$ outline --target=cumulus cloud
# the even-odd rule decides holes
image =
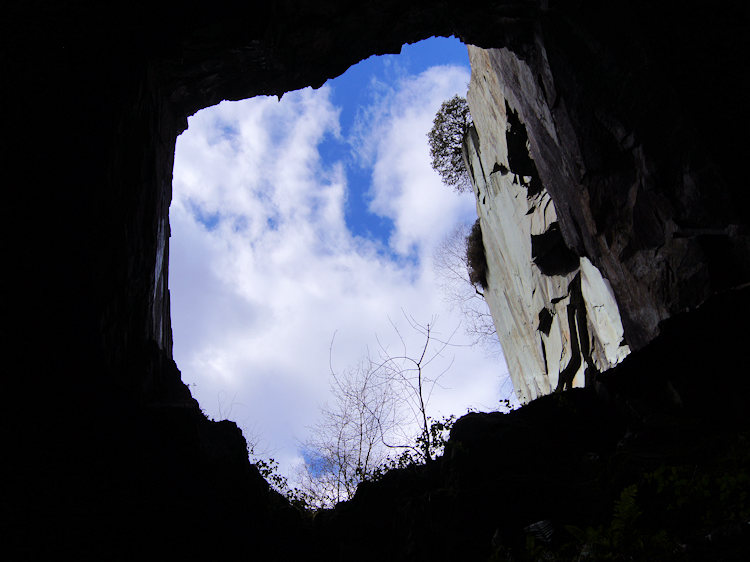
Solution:
[[[394,221],[396,229],[390,244],[398,253],[407,254],[412,251],[427,255],[457,222],[475,213],[473,196],[459,197],[443,186],[431,168],[426,134],[441,103],[456,93],[464,94],[470,77],[466,68],[455,66],[435,66],[416,76],[403,78],[386,94],[382,94],[376,105],[364,115],[359,126],[360,159],[373,167],[372,202],[370,210]]]
[[[259,439],[258,449],[277,458],[286,470],[301,460],[299,445],[328,395],[329,346],[336,332],[333,360],[337,370],[354,363],[377,339],[390,349],[400,345],[389,321],[396,322],[414,352],[424,342],[404,324],[402,309],[423,323],[438,315],[438,330],[450,335],[461,319],[444,305],[432,271],[431,251],[458,221],[475,217],[473,198],[458,195],[445,188],[430,167],[425,136],[440,102],[465,89],[469,72],[459,67],[440,67],[380,90],[379,98],[361,114],[354,134],[341,135],[338,108],[332,104],[330,87],[288,93],[280,103],[276,98],[256,98],[239,102],[225,102],[194,115],[177,145],[171,220],[170,274],[175,360],[207,414],[236,420],[250,439]],[[506,365],[471,348],[455,346],[434,370],[453,365],[432,399],[433,414],[464,413],[467,407],[491,408],[497,405]],[[389,252],[381,252],[383,242],[352,235],[345,221],[347,198],[357,195],[347,181],[346,163],[323,161],[317,147],[326,138],[350,144],[360,161],[373,169],[369,195],[371,211],[394,222]],[[463,343],[460,330],[453,343]]]

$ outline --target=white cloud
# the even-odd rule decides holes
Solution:
[[[372,211],[393,220],[396,226],[391,244],[394,250],[406,255],[417,246],[420,253],[428,254],[457,222],[475,213],[472,196],[459,197],[443,186],[431,167],[426,135],[441,103],[456,94],[465,95],[470,76],[466,68],[455,66],[439,66],[431,68],[417,76],[405,78],[386,95],[382,95],[374,109],[364,114],[359,127],[360,155],[362,160],[373,165]]]
[[[190,129],[178,139],[171,213],[170,279],[175,360],[203,408],[214,417],[226,416],[238,422],[248,437],[262,435],[260,448],[276,457],[287,471],[298,460],[297,441],[315,421],[319,405],[327,398],[330,341],[336,332],[335,368],[355,363],[367,345],[374,346],[376,333],[389,347],[397,343],[388,318],[398,322],[409,344],[417,348],[422,342],[407,330],[400,310],[405,309],[422,323],[439,314],[438,329],[448,334],[461,319],[447,310],[432,276],[431,250],[456,223],[474,213],[473,200],[450,193],[430,168],[425,135],[440,102],[466,87],[468,72],[454,68],[438,68],[400,82],[363,115],[360,137],[355,145],[373,166],[372,210],[395,221],[391,247],[402,255],[414,250],[416,259],[393,261],[377,251],[377,243],[354,236],[347,230],[344,213],[349,188],[343,163],[323,163],[316,148],[326,134],[340,139],[338,109],[331,104],[329,87],[288,93],[279,104],[274,97],[219,104],[190,118]],[[463,413],[469,405],[490,408],[497,406],[504,363],[486,360],[480,350],[457,347],[450,352],[456,357],[452,371],[441,380],[451,391],[436,392],[432,404],[435,414]]]

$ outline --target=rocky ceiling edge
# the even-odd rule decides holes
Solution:
[[[94,1],[71,4],[11,2],[7,7],[4,29],[7,75],[12,86],[3,90],[6,135],[14,140],[7,156],[25,186],[10,192],[8,233],[26,232],[23,246],[36,248],[31,255],[18,244],[12,245],[13,260],[25,274],[10,280],[9,293],[37,295],[13,302],[11,312],[20,319],[18,334],[34,330],[34,318],[46,317],[50,332],[58,335],[54,356],[65,357],[96,379],[106,378],[142,397],[185,392],[142,378],[160,354],[170,355],[169,305],[167,296],[168,224],[174,145],[190,114],[225,99],[237,99],[319,85],[369,55],[399,51],[402,44],[435,35],[457,34],[467,40],[472,28],[477,42],[490,37],[496,46],[518,26],[528,28],[535,5],[483,2],[466,7],[457,2],[434,3],[424,0],[413,2],[352,3],[348,2],[156,2],[145,8],[115,4],[104,8]],[[13,346],[33,354],[35,344],[20,335]],[[52,147],[40,158],[39,143],[44,130],[49,133],[44,143]]]
[[[501,47],[530,68],[557,130],[550,136],[523,84],[506,79],[510,97],[529,123],[531,151],[542,165],[545,182],[562,213],[563,234],[568,245],[592,260],[612,280],[626,326],[626,340],[637,349],[657,335],[659,322],[677,312],[697,306],[715,292],[738,286],[750,279],[745,196],[737,163],[741,158],[737,112],[746,116],[740,58],[749,48],[741,24],[747,21],[747,9],[739,4],[716,10],[704,2],[686,2],[678,6],[633,2],[534,1],[528,2],[423,3],[382,2],[377,8],[334,3],[303,7],[288,3],[234,15],[234,19],[218,21],[187,15],[181,39],[155,59],[158,81],[178,119],[223,99],[238,99],[258,94],[278,94],[307,85],[317,86],[371,53],[398,52],[402,44],[430,36],[455,34],[465,42],[483,47]],[[695,108],[703,106],[706,90],[716,97],[708,117],[697,117]],[[511,62],[506,74],[515,73]]]
[[[402,43],[478,26],[499,45],[502,33],[487,23],[515,12],[527,26],[526,9],[480,3],[467,12],[460,3],[398,2],[154,2],[144,9],[128,4],[39,2],[7,2],[2,23],[5,86],[0,94],[4,128],[6,176],[11,179],[5,202],[5,258],[15,271],[4,278],[7,362],[7,405],[0,435],[9,451],[1,516],[7,550],[21,558],[45,558],[68,551],[80,558],[107,558],[146,559],[159,555],[213,558],[224,552],[260,552],[265,547],[301,549],[299,520],[249,465],[244,440],[234,424],[208,422],[190,396],[171,357],[167,275],[169,230],[167,222],[175,141],[192,112],[221,100],[271,94],[322,83],[370,54],[398,51]],[[183,539],[186,529],[196,529],[189,542]]]
[[[19,178],[6,190],[5,259],[15,270],[4,279],[8,325],[7,417],[15,421],[3,425],[12,490],[6,497],[14,523],[9,529],[10,549],[47,554],[86,547],[92,558],[126,536],[129,549],[144,553],[131,537],[160,538],[165,549],[190,553],[192,547],[176,537],[193,522],[214,516],[204,533],[206,553],[217,555],[215,536],[243,537],[250,520],[261,536],[273,522],[265,521],[261,507],[274,501],[248,473],[242,439],[231,426],[202,421],[169,355],[169,315],[166,276],[169,205],[174,142],[190,113],[221,100],[273,94],[323,82],[370,54],[398,51],[402,43],[449,33],[483,47],[507,47],[524,60],[539,56],[538,42],[542,37],[561,100],[577,109],[575,136],[591,139],[591,117],[596,109],[621,117],[628,131],[660,141],[665,128],[690,150],[678,154],[703,173],[692,176],[702,185],[687,214],[700,216],[702,203],[711,203],[710,221],[741,226],[746,223],[742,156],[747,143],[737,143],[737,126],[747,122],[744,82],[739,78],[747,39],[735,33],[746,19],[746,9],[716,9],[709,2],[610,2],[605,9],[597,2],[430,2],[412,2],[211,2],[158,2],[143,10],[121,3],[102,8],[99,3],[11,2],[4,7],[3,57],[6,79],[2,94],[8,178]],[[596,75],[596,68],[637,68],[646,60],[650,72]],[[574,63],[582,49],[597,63],[586,74]],[[572,228],[565,231],[566,241],[580,252],[586,251]],[[730,253],[719,270],[741,269],[742,262]],[[654,154],[660,163],[672,159],[668,144]],[[598,193],[603,210],[611,199],[605,188]]]
[[[702,180],[713,185],[698,190],[696,208],[712,197],[712,223],[747,207],[737,203],[738,143],[732,143],[741,90],[730,87],[737,70],[740,37],[722,30],[733,30],[742,19],[734,11],[701,11],[704,2],[682,3],[679,10],[651,3],[611,2],[605,8],[594,2],[404,2],[354,3],[339,1],[310,3],[289,1],[264,3],[204,2],[161,2],[142,11],[132,7],[102,10],[94,3],[79,3],[72,7],[11,5],[8,34],[10,72],[17,77],[10,95],[8,127],[19,139],[12,159],[23,169],[33,169],[51,197],[46,211],[17,191],[10,198],[22,225],[31,208],[55,227],[57,246],[48,250],[50,275],[64,278],[69,285],[50,298],[56,315],[86,317],[88,327],[60,330],[69,335],[79,332],[89,346],[102,337],[98,347],[123,383],[144,367],[138,360],[123,370],[126,357],[153,355],[145,348],[134,354],[129,346],[143,347],[148,339],[168,353],[171,348],[167,291],[167,222],[174,143],[191,113],[220,101],[283,92],[310,85],[317,86],[370,54],[398,52],[402,44],[431,36],[456,34],[465,42],[484,47],[505,47],[537,69],[547,70],[556,88],[554,104],[566,106],[574,129],[567,140],[590,149],[597,144],[597,119],[621,124],[625,135],[655,139],[656,175],[669,176],[691,166],[702,171],[720,169],[723,181]],[[600,177],[591,199],[598,210],[609,207],[608,174],[623,175],[619,160],[603,162],[584,171]],[[562,224],[567,244],[598,262],[583,219]],[[37,130],[66,130],[65,142],[39,166],[34,157]],[[696,75],[719,84],[709,119],[694,119],[692,112],[703,94],[694,87]],[[548,182],[558,207],[564,208],[576,186],[557,181]],[[647,199],[669,198],[676,184],[668,178]],[[95,218],[83,230],[59,218],[82,214]],[[67,247],[76,247],[77,264],[59,259]],[[665,137],[680,148],[671,154],[660,145]],[[700,47],[694,46],[693,37],[704,37]],[[732,215],[730,224],[743,222]]]
[[[241,99],[261,94],[275,95],[308,86],[319,87],[328,79],[343,73],[348,67],[372,55],[400,52],[402,45],[437,35],[455,35],[467,42],[487,46],[501,47],[520,36],[530,39],[532,26],[539,20],[542,9],[534,2],[492,2],[484,0],[470,3],[417,1],[403,2],[391,0],[375,3],[354,3],[337,0],[317,3],[293,2],[270,3],[264,7],[247,7],[229,16],[216,14],[219,19],[204,18],[202,14],[188,19],[192,23],[162,55],[159,70],[171,100],[187,114],[225,99]]]

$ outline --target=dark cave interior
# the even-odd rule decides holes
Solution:
[[[746,72],[748,8],[742,3],[678,2],[511,1],[350,3],[345,1],[242,3],[158,2],[145,9],[119,3],[104,8],[96,2],[59,3],[42,1],[6,4],[3,21],[3,106],[7,273],[4,277],[7,367],[3,429],[6,473],[1,523],[8,560],[70,555],[78,559],[215,558],[229,556],[349,560],[528,559],[499,556],[522,547],[525,526],[544,519],[585,528],[612,513],[612,504],[626,488],[663,467],[695,467],[708,481],[730,469],[740,490],[747,475],[748,379],[742,361],[750,275],[744,127],[748,120]],[[175,139],[195,111],[219,102],[319,85],[368,55],[399,52],[401,45],[435,35],[454,35],[469,45],[507,49],[532,67],[546,70],[537,78],[572,127],[560,133],[559,145],[537,144],[536,162],[553,161],[575,143],[584,158],[577,183],[539,169],[557,206],[570,209],[560,226],[565,243],[605,271],[650,266],[628,261],[634,253],[661,247],[668,236],[688,246],[677,270],[650,281],[645,292],[617,289],[628,341],[637,352],[591,388],[542,398],[510,416],[472,414],[456,424],[446,456],[427,470],[412,470],[364,487],[351,503],[311,519],[300,515],[268,487],[248,460],[243,437],[233,423],[206,421],[172,361],[167,282],[168,218]],[[742,559],[747,553],[748,531],[723,512],[708,520],[681,519],[665,532],[686,544],[675,559]],[[641,524],[653,529],[669,507],[656,497]],[[534,137],[534,118],[521,100],[508,96]],[[629,180],[646,175],[634,206],[627,206]],[[615,258],[597,251],[594,238],[621,249]],[[747,500],[733,499],[727,507],[747,518]],[[679,230],[664,232],[663,213],[669,213]],[[664,309],[665,322],[652,321],[655,302]]]

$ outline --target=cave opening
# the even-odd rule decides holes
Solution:
[[[208,107],[190,118],[188,130],[177,139],[170,217],[170,287],[175,359],[192,393],[210,418],[236,421],[257,456],[277,459],[281,474],[291,479],[316,456],[306,444],[323,404],[331,404],[331,372],[349,372],[371,355],[419,356],[426,336],[414,327],[430,325],[435,355],[424,375],[437,380],[427,410],[432,419],[464,414],[468,409],[493,410],[514,394],[498,344],[493,352],[472,344],[474,336],[463,333],[461,312],[447,299],[433,268],[437,249],[458,224],[472,224],[477,217],[473,194],[456,194],[443,184],[430,167],[426,133],[441,102],[457,94],[465,96],[470,72],[465,46],[455,38],[434,38],[404,47],[400,55],[373,56],[316,90],[308,88],[273,97],[260,97]],[[418,431],[412,422],[406,422],[408,434]],[[443,341],[452,343],[446,349],[434,344]]]
[[[672,537],[660,554],[623,550],[601,554],[635,558],[747,556],[747,379],[734,350],[743,350],[747,302],[747,279],[747,213],[744,159],[748,104],[744,75],[748,17],[745,4],[714,6],[647,2],[443,2],[373,3],[319,2],[115,4],[112,11],[93,3],[11,2],[6,10],[4,116],[7,145],[5,339],[7,354],[3,522],[6,559],[50,559],[62,552],[78,559],[270,558],[279,560],[398,559],[452,560],[528,557],[529,529],[605,528],[618,505],[639,518],[632,547]],[[408,478],[399,486],[372,487],[355,513],[347,506],[338,518],[294,521],[248,466],[242,440],[231,423],[208,423],[194,406],[172,362],[166,258],[174,140],[195,110],[218,102],[318,85],[364,55],[395,50],[404,42],[451,32],[480,47],[503,49],[529,63],[534,81],[513,83],[512,93],[536,82],[563,124],[552,148],[581,146],[584,158],[571,167],[537,164],[572,220],[559,224],[578,250],[615,242],[612,255],[588,254],[594,265],[609,264],[613,289],[623,307],[628,343],[638,348],[618,371],[625,395],[600,387],[552,396],[497,425],[497,416],[467,416],[456,440],[462,457],[437,463],[426,485]],[[662,464],[676,494],[651,505],[643,477]],[[206,409],[221,402],[241,424],[237,403],[248,399],[227,389],[200,397],[201,383],[192,389]],[[623,423],[609,423],[577,399],[587,394],[605,398],[606,413],[624,412]],[[283,285],[274,279],[267,291],[299,293],[307,271],[298,263]],[[308,373],[321,373],[295,341],[273,355],[285,362],[304,357]],[[186,341],[175,322],[176,356],[187,381],[188,362],[178,356]],[[660,341],[650,344],[665,313],[674,316]],[[206,231],[219,232],[222,215],[208,214]],[[282,319],[291,324],[300,316],[292,300]],[[534,116],[531,106],[510,102],[523,116]],[[253,344],[216,333],[218,343]],[[583,543],[570,555],[596,555]],[[214,334],[205,317],[191,323]],[[338,331],[335,350],[344,349],[344,330]],[[232,313],[238,301],[226,300],[223,309]],[[642,182],[637,189],[622,189],[634,178]],[[715,456],[727,444],[738,453]],[[333,334],[327,333],[322,345],[324,357]],[[687,496],[685,483],[699,482]],[[263,331],[263,317],[251,326]]]

